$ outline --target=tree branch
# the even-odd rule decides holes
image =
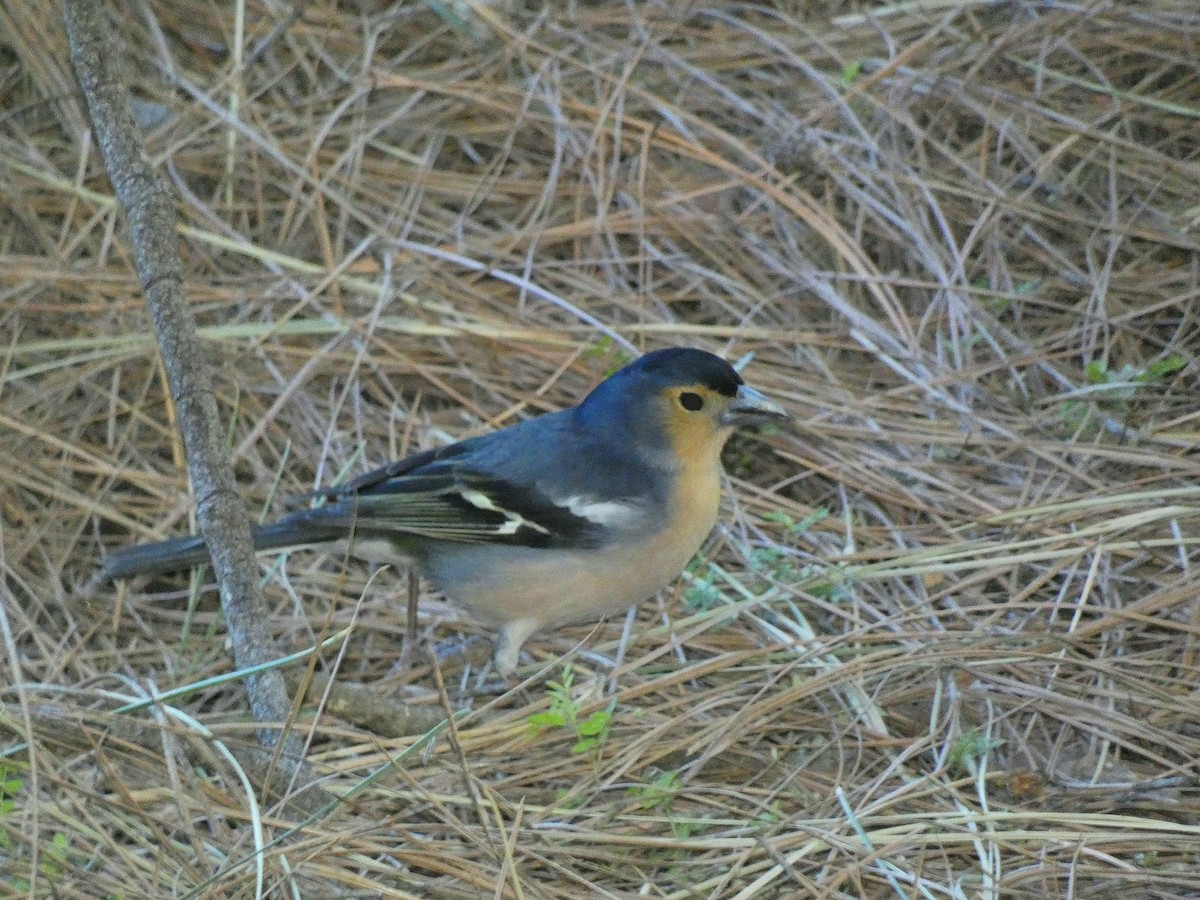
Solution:
[[[213,389],[193,315],[185,299],[173,196],[150,165],[130,108],[128,92],[117,70],[113,40],[100,0],[63,0],[73,68],[85,98],[102,157],[117,198],[127,217],[137,273],[154,323],[158,343],[186,450],[188,471],[197,501],[199,529],[210,549],[236,666],[247,669],[281,657],[267,628],[268,610],[260,589],[248,515],[238,495]],[[247,677],[246,686],[254,721],[283,723],[289,719],[290,705],[281,675],[272,669]],[[280,731],[263,728],[259,738],[268,746],[276,745]],[[300,757],[298,746],[288,748],[290,756]]]

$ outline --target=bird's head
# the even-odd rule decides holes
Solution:
[[[688,348],[671,348],[651,352],[622,368],[599,385],[580,405],[580,414],[609,428],[612,437],[634,442],[643,449],[673,454],[673,458],[685,461],[717,455],[734,429],[742,425],[789,418],[782,408],[748,385],[727,362],[705,351]]]

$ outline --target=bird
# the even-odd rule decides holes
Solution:
[[[345,483],[305,495],[321,502],[252,529],[257,551],[320,547],[373,563],[413,566],[447,597],[498,632],[492,661],[500,674],[510,678],[518,666],[521,647],[537,630],[580,621],[595,621],[645,601],[676,579],[715,527],[721,498],[720,452],[737,427],[789,418],[784,408],[749,386],[728,362],[699,348],[675,347],[648,352],[604,379],[575,407],[539,415],[499,430],[410,455]],[[195,535],[116,550],[104,562],[99,581],[186,570],[210,560],[203,537]]]

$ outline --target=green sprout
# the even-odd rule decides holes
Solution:
[[[571,696],[574,674],[569,664],[564,667],[561,682],[547,681],[546,686],[550,706],[547,711],[530,715],[527,720],[529,735],[533,737],[553,728],[565,728],[571,731],[577,739],[572,748],[572,753],[582,753],[598,750],[608,739],[614,707],[596,712],[584,719],[580,718],[581,704]]]

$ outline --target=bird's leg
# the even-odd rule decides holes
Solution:
[[[417,641],[418,617],[419,585],[419,576],[411,566],[408,570],[406,624],[400,656],[390,669],[389,676],[406,671],[415,653],[414,649]]]
[[[544,624],[539,619],[526,618],[511,620],[503,625],[496,639],[494,661],[498,673],[507,680],[511,678],[518,664],[520,651],[525,641]]]

